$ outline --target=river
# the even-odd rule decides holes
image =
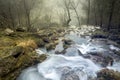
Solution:
[[[35,50],[40,54],[48,54],[48,58],[43,62],[36,65],[28,68],[22,71],[22,72],[18,78],[17,80],[95,80],[96,76],[97,78],[96,72],[100,71],[102,69],[106,68],[113,69],[117,71],[120,71],[120,67],[119,69],[120,63],[119,61],[120,57],[114,53],[118,51],[120,51],[120,49],[117,47],[115,42],[105,39],[91,39],[90,35],[92,35],[88,32],[95,31],[95,29],[94,27],[88,28],[84,28],[80,30],[77,28],[72,26],[69,30],[67,34],[65,36],[66,39],[69,39],[73,41],[71,45],[67,48],[65,53],[63,54],[55,54],[57,50],[57,52],[61,52],[64,50],[63,46],[63,42],[61,38],[60,39],[59,43],[56,47],[55,50],[47,51],[46,49],[42,48]],[[88,34],[84,36],[83,35],[83,34]]]

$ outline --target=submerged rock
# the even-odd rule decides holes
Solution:
[[[84,80],[83,78],[85,78],[85,76],[83,71],[81,70],[84,68],[80,68],[78,69],[77,67],[75,68],[74,69],[68,66],[63,66],[65,67],[61,67],[60,66],[59,71],[63,73],[62,74],[60,80],[79,80],[83,79]],[[87,77],[86,76],[86,78],[87,78]],[[86,80],[87,79],[85,79],[85,80]]]
[[[112,66],[114,61],[114,59],[113,58],[108,55],[110,54],[106,55],[104,53],[90,52],[90,53],[86,55],[90,56],[88,58],[92,60],[97,64],[102,65],[100,66],[105,67],[109,65]]]
[[[73,71],[71,71],[65,74],[62,74],[62,76],[60,80],[80,80],[78,74],[77,74]]]

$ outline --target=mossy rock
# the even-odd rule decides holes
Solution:
[[[44,54],[42,55],[38,55],[35,51],[33,52],[26,53],[21,55],[17,58],[12,57],[12,56],[5,59],[0,62],[1,63],[0,66],[1,71],[0,69],[0,75],[1,79],[0,80],[16,80],[16,79],[19,75],[22,70],[26,68],[37,64],[44,61],[47,57],[48,56]]]
[[[55,49],[55,48],[57,44],[55,43],[48,43],[50,44],[46,44],[45,46],[48,51],[54,49]]]
[[[0,76],[3,76],[7,74],[16,68],[18,67],[15,66],[21,56],[24,52],[23,48],[21,47],[17,47],[19,46],[15,47],[14,48],[10,50],[9,54],[1,59],[0,62],[0,68],[1,66],[0,71]]]
[[[90,37],[95,38],[107,38],[109,34],[109,33],[102,30],[97,30],[93,32],[92,31],[92,36]]]
[[[38,47],[44,47],[45,46],[45,42],[41,39],[35,39],[35,41]]]
[[[61,40],[65,43],[63,45],[64,49],[67,49],[72,43],[73,45],[73,41],[68,39],[65,39]]]
[[[45,43],[50,43],[51,39],[50,41],[49,37],[44,37],[42,38]]]
[[[101,70],[101,71],[97,73],[97,80],[120,80],[120,72],[119,72],[112,70],[106,69],[105,69]]]
[[[20,46],[16,46],[15,48],[14,46],[14,49],[10,51],[10,55],[11,55],[15,58],[19,57],[20,55],[25,53],[25,52],[24,48]]]

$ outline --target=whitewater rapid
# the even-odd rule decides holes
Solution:
[[[34,66],[31,67],[22,71],[21,75],[19,76],[17,80],[92,80],[96,78],[97,77],[96,73],[102,69],[105,68],[100,65],[96,63],[90,58],[85,58],[84,55],[86,55],[90,57],[91,57],[91,55],[89,56],[88,53],[95,53],[93,52],[99,53],[103,53],[105,57],[106,56],[109,55],[104,53],[108,52],[107,53],[113,57],[117,57],[112,55],[113,51],[120,51],[120,49],[112,44],[110,44],[106,43],[106,40],[95,40],[91,41],[91,38],[88,36],[84,37],[84,38],[78,35],[79,32],[75,30],[76,31],[72,31],[68,34],[66,34],[65,38],[67,38],[71,39],[74,43],[67,49],[66,48],[66,53],[63,55],[56,55],[55,52],[58,51],[60,52],[64,50],[63,45],[61,38],[59,43],[56,47],[55,50],[52,50],[48,52],[46,49],[42,48],[43,49],[38,49],[36,50],[39,55],[47,53],[49,55],[47,59],[43,62]],[[113,69],[117,71],[120,71],[119,65],[120,67],[120,62],[114,62],[112,66],[106,66],[106,68]],[[90,28],[89,30],[91,30]]]

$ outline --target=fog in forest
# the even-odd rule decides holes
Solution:
[[[120,80],[120,0],[0,0],[0,80]]]

